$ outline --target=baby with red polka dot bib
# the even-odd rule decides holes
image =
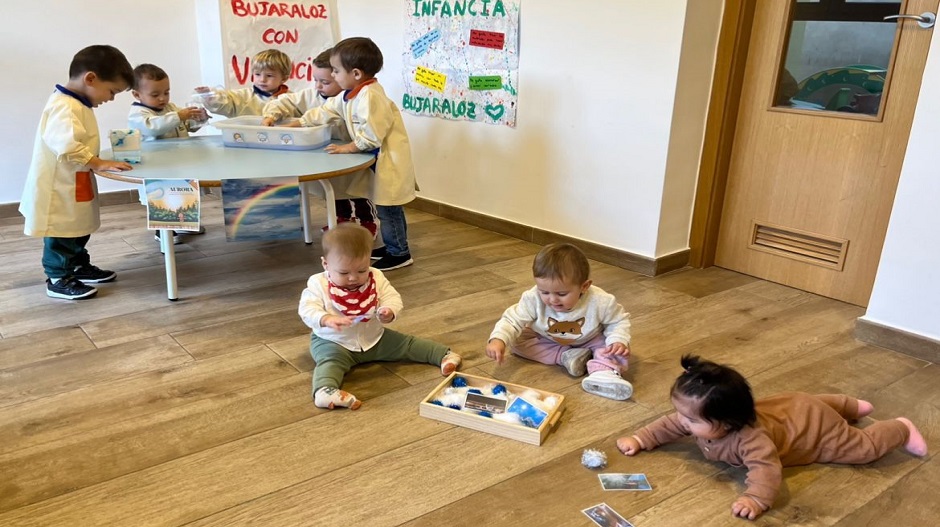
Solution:
[[[439,367],[444,377],[455,371],[461,362],[461,357],[442,344],[400,333],[384,327],[399,315],[403,307],[401,297],[381,271],[370,266],[373,237],[367,229],[352,223],[342,223],[326,232],[322,239],[324,271],[310,277],[299,304],[299,313],[303,321],[312,329],[310,351],[316,364],[313,374],[313,396],[316,406],[326,408],[347,407],[354,410],[362,405],[354,395],[340,389],[345,374],[355,365],[380,361],[409,361],[433,364]]]

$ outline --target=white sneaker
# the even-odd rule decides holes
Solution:
[[[586,392],[610,399],[619,400],[624,400],[628,399],[632,396],[633,390],[632,384],[623,379],[617,371],[609,370],[595,371],[582,380],[582,387]]]

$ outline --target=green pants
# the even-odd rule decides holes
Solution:
[[[388,362],[399,361],[408,361],[440,365],[444,356],[450,351],[448,347],[432,341],[400,333],[386,328],[381,338],[372,348],[362,352],[353,352],[336,343],[311,334],[310,352],[316,364],[313,375],[313,393],[324,387],[340,388],[344,376],[355,365],[372,362],[384,361]]]

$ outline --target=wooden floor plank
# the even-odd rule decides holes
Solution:
[[[66,355],[37,363],[5,369],[0,374],[3,379],[0,389],[0,408],[74,390],[94,384],[168,367],[173,367],[190,362],[194,359],[169,336],[158,336],[128,343]]]
[[[0,219],[0,249],[7,273],[0,277],[0,525],[383,525],[589,525],[581,510],[604,501],[639,526],[745,525],[730,515],[730,504],[743,488],[744,470],[706,461],[688,440],[628,459],[615,451],[614,440],[673,409],[668,396],[683,354],[695,354],[739,368],[759,396],[788,390],[849,393],[873,402],[876,411],[858,425],[905,415],[918,424],[935,456],[940,429],[940,370],[936,365],[856,341],[852,335],[860,308],[719,268],[680,270],[655,279],[592,261],[593,283],[614,295],[632,316],[633,352],[627,377],[635,386],[633,399],[615,402],[586,393],[563,369],[510,356],[499,366],[483,354],[486,340],[500,315],[534,284],[531,265],[539,246],[407,208],[413,265],[386,273],[407,304],[392,328],[442,343],[463,356],[462,371],[565,394],[569,405],[541,448],[419,417],[416,406],[442,379],[437,366],[405,363],[369,364],[353,368],[342,385],[364,402],[359,411],[318,409],[312,404],[309,332],[295,312],[306,278],[322,269],[319,228],[311,245],[290,241],[230,243],[225,240],[221,199],[216,194],[202,200],[206,235],[186,236],[178,249],[181,301],[167,302],[162,257],[137,203],[102,207],[102,226],[89,244],[96,264],[119,270],[119,281],[101,286],[98,298],[75,303],[46,298],[40,265],[41,240],[22,236],[22,217]],[[780,500],[753,525],[929,525],[940,512],[932,498],[940,478],[934,457],[919,459],[899,450],[867,466],[814,465],[788,468]],[[608,472],[645,472],[655,488],[649,493],[604,492],[595,473],[580,466],[580,455],[589,446],[609,454]],[[323,203],[314,200],[314,222],[323,221]]]

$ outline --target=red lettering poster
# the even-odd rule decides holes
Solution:
[[[287,0],[274,1],[258,0],[218,0],[222,46],[222,58],[225,70],[225,88],[233,89],[251,85],[251,58],[259,52],[268,49],[276,49],[282,51],[292,58],[293,64],[291,77],[287,84],[292,91],[313,87],[312,62],[318,53],[334,44],[338,33],[338,23],[335,0],[309,1]]]

